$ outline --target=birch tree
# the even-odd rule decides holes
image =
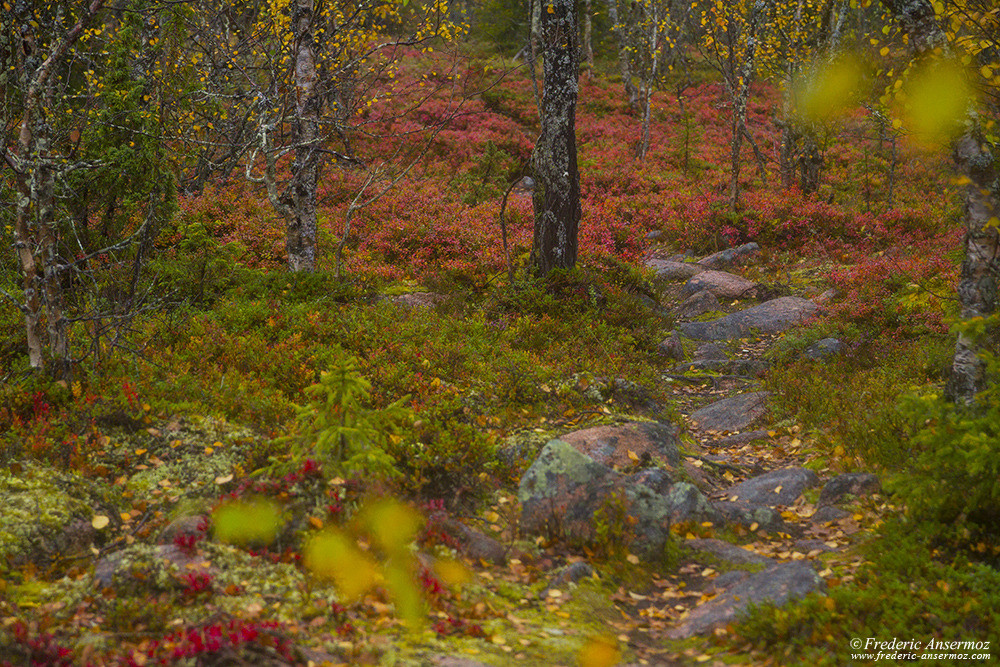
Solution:
[[[970,105],[962,121],[963,131],[952,143],[953,158],[964,192],[963,223],[963,259],[957,291],[963,322],[970,324],[995,313],[998,305],[998,277],[1000,273],[1000,195],[997,183],[997,142],[984,131],[982,120],[974,106]],[[944,15],[944,7],[925,0],[883,0],[883,5],[891,11],[908,38],[909,47],[914,57],[927,61],[935,56],[968,57],[971,65],[973,57],[989,56],[977,39],[973,48],[955,53],[955,43],[969,43],[959,31],[965,17],[970,16],[969,7],[963,5],[953,18]],[[980,337],[973,334],[973,326],[960,327],[956,342],[947,394],[956,403],[971,405],[986,383],[985,370]],[[991,59],[980,66],[979,73],[989,80],[993,79],[995,61]],[[941,24],[948,20],[951,35]],[[920,114],[922,109],[914,109],[913,114]]]

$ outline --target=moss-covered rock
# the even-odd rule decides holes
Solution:
[[[0,568],[5,564],[15,566],[29,562],[45,564],[59,555],[66,555],[88,549],[95,535],[90,519],[97,513],[116,513],[117,495],[104,483],[36,464],[29,463],[14,467],[17,473],[8,468],[0,468]]]

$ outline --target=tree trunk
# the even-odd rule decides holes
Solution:
[[[963,260],[957,291],[963,320],[967,321],[994,313],[997,308],[997,277],[1000,273],[1000,237],[997,226],[987,224],[991,218],[1000,217],[1000,204],[993,188],[998,175],[992,146],[980,135],[977,118],[971,112],[965,123],[966,131],[953,145],[953,155],[957,169],[968,181],[965,186]],[[910,48],[919,55],[935,52],[950,54],[947,36],[938,22],[933,6],[929,0],[883,0],[883,4],[893,11],[909,38]],[[976,394],[985,387],[985,362],[980,355],[981,345],[968,331],[960,331],[956,343],[951,376],[946,391],[950,400],[967,405],[974,405]]]
[[[51,107],[52,79],[57,67],[98,11],[103,7],[104,0],[92,0],[81,9],[79,18],[62,39],[54,44],[42,61],[37,53],[26,53],[25,60],[18,64],[17,77],[26,85],[16,158],[7,156],[14,167],[17,192],[14,243],[21,268],[25,296],[24,313],[30,367],[39,371],[45,368],[42,328],[43,304],[48,331],[48,342],[54,362],[53,373],[56,379],[71,381],[72,375],[68,324],[65,316],[60,264],[58,260],[58,233],[55,217],[55,161],[50,154],[50,132],[46,109]]]
[[[587,65],[586,76],[589,78],[593,77],[594,63],[594,56],[592,42],[592,4],[591,0],[584,0],[583,33],[583,51],[582,56]]]
[[[543,13],[541,28],[541,43],[543,52],[544,86],[540,135],[535,146],[532,161],[536,185],[533,198],[535,222],[531,264],[536,275],[545,276],[554,268],[572,268],[576,264],[578,227],[581,214],[575,131],[575,111],[578,94],[578,55],[575,0],[551,0],[548,11]]]
[[[315,267],[316,239],[317,231],[316,194],[319,170],[320,117],[321,105],[317,68],[314,55],[314,36],[313,32],[314,0],[295,0],[292,13],[292,25],[295,32],[294,38],[296,106],[292,129],[294,148],[292,179],[283,195],[284,203],[291,213],[286,220],[287,227],[286,244],[290,271],[313,271]]]
[[[618,0],[606,0],[609,19],[612,25],[612,30],[617,47],[619,70],[628,103],[633,110],[639,110],[639,95],[631,75],[631,69],[626,40],[627,32],[620,20],[617,4]]]
[[[738,207],[740,195],[739,183],[740,169],[740,157],[746,119],[746,110],[754,68],[758,36],[762,15],[764,10],[763,3],[758,2],[752,6],[746,29],[747,34],[746,52],[738,72],[731,70],[730,76],[735,75],[729,86],[733,101],[733,109],[731,159],[730,208],[735,212]],[[734,47],[731,43],[730,54]]]

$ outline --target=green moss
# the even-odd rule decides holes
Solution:
[[[113,494],[104,484],[69,473],[27,462],[16,474],[8,468],[0,468],[0,563],[8,564],[28,560],[33,561],[55,555],[60,549],[69,546],[61,536],[61,531],[74,521],[89,521],[96,512],[106,510],[112,502]]]

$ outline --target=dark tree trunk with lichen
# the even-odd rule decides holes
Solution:
[[[963,222],[964,226],[963,248],[964,256],[957,290],[961,309],[961,317],[965,322],[992,314],[998,309],[997,278],[1000,273],[1000,235],[996,226],[989,224],[991,219],[1000,217],[1000,201],[996,188],[998,172],[993,146],[982,136],[977,119],[971,113],[966,120],[966,132],[953,143],[953,155],[957,169],[966,180]],[[916,55],[950,52],[946,34],[939,23],[930,0],[882,0],[884,4],[894,13],[909,38],[909,44]],[[974,403],[976,394],[985,387],[985,363],[980,355],[982,343],[967,331],[959,331],[947,392],[948,397],[955,402],[970,405]]]
[[[576,263],[578,229],[581,213],[575,130],[575,112],[578,94],[578,53],[575,3],[571,0],[552,0],[542,14],[541,37],[544,72],[544,88],[540,134],[533,153],[532,162],[536,186],[533,199],[535,220],[531,265],[536,275],[546,276],[553,269],[573,267]]]

